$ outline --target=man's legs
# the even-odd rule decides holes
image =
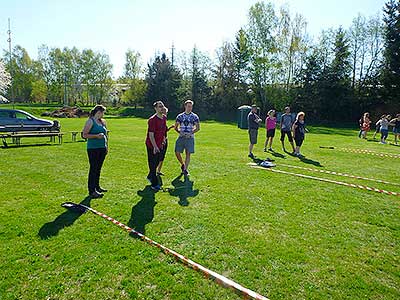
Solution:
[[[295,147],[293,140],[292,133],[289,131],[288,133],[287,131],[288,139],[292,147],[293,152],[296,152]]]
[[[163,166],[163,161],[164,160],[160,161],[157,168],[157,172],[160,173],[161,172],[162,164]]]
[[[190,157],[191,153],[187,150],[189,149],[185,149],[185,155],[186,153],[185,162],[185,169],[187,172],[190,162]]]
[[[150,180],[152,188],[158,185],[158,181],[156,173],[156,170],[159,162],[160,156],[160,154],[158,153],[154,154],[152,149],[148,147],[147,146],[148,162],[149,170],[148,179]]]
[[[250,143],[249,146],[249,155],[252,154],[253,148],[254,146],[255,145]]]
[[[280,140],[282,144],[282,148],[285,153],[286,151],[284,143],[285,133],[285,132],[281,130],[281,135]]]

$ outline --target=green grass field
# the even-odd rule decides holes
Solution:
[[[63,145],[33,146],[46,139],[22,139],[22,146],[0,150],[0,299],[239,299],[231,290],[223,288],[149,245],[132,237],[108,221],[89,213],[82,215],[67,211],[59,205],[65,201],[84,202],[99,211],[144,232],[149,237],[203,265],[271,299],[400,299],[400,197],[251,168],[247,164],[247,132],[229,124],[204,122],[196,140],[196,153],[192,159],[190,180],[176,179],[181,171],[172,151],[176,134],[170,133],[170,144],[164,168],[164,186],[171,188],[170,192],[151,193],[146,185],[147,163],[144,142],[147,120],[134,118],[109,118],[110,150],[103,169],[102,185],[110,190],[103,199],[85,200],[88,166],[85,142],[71,142],[71,135],[65,135]],[[364,149],[385,153],[400,154],[400,147],[357,139],[357,131],[311,127],[302,150],[306,158],[302,160],[288,155],[280,150],[278,138],[274,141],[276,169],[366,185],[400,193],[400,186],[279,167],[280,163],[341,172],[400,183],[400,159],[322,149],[319,145]],[[81,130],[85,119],[61,120],[63,131]],[[273,157],[264,153],[259,142],[254,152],[259,158]]]

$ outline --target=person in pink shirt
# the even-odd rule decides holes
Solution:
[[[264,146],[264,152],[266,152],[267,150],[267,145],[269,141],[269,146],[268,151],[272,151],[273,151],[272,146],[273,139],[275,135],[276,123],[277,121],[275,115],[275,110],[270,110],[267,115],[266,122],[265,120],[266,128],[266,138]]]

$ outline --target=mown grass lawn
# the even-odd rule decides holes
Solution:
[[[400,197],[251,168],[247,164],[247,132],[229,124],[204,122],[196,140],[196,153],[193,158],[189,183],[177,178],[180,170],[172,151],[176,134],[170,133],[170,145],[164,167],[164,187],[171,187],[170,192],[151,193],[146,185],[147,165],[144,143],[146,120],[133,118],[109,118],[110,150],[103,169],[102,182],[109,191],[104,198],[90,201],[85,198],[88,164],[84,142],[72,142],[69,134],[65,136],[63,145],[32,146],[46,140],[22,138],[22,145],[31,145],[26,147],[0,149],[0,299],[239,299],[232,291],[223,288],[142,241],[133,238],[116,226],[90,213],[82,215],[67,211],[59,205],[65,201],[84,202],[124,223],[144,231],[147,236],[207,267],[271,299],[400,299]],[[307,159],[302,161],[281,151],[277,138],[273,144],[278,153],[274,158],[278,169],[375,187],[400,193],[400,186],[279,167],[279,163],[337,171],[400,183],[400,159],[322,149],[318,146],[366,149],[382,153],[400,154],[400,148],[357,139],[357,131],[311,127],[302,150]],[[85,119],[61,120],[63,131],[81,130]],[[260,142],[254,153],[261,158],[273,156],[263,153]]]

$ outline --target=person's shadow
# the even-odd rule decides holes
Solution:
[[[269,154],[270,152],[272,156],[282,158],[286,158],[285,155],[282,154],[274,151],[269,151]]]
[[[71,210],[67,210],[55,219],[51,222],[45,223],[40,229],[38,233],[39,237],[44,240],[52,237],[58,235],[59,231],[66,227],[71,226],[84,212],[80,212]],[[85,199],[79,203],[89,207],[90,207],[91,197],[87,196]]]
[[[188,206],[189,204],[188,197],[195,197],[199,194],[199,190],[198,189],[194,190],[193,189],[194,182],[190,180],[188,176],[184,176],[181,174],[172,181],[172,184],[174,188],[168,190],[168,191],[171,196],[177,197],[180,199],[179,200],[178,204],[182,206]],[[182,178],[183,176],[183,180],[181,180]]]
[[[128,222],[128,226],[132,228],[136,231],[140,233],[145,234],[145,228],[146,224],[151,223],[154,217],[154,208],[157,203],[155,200],[155,193],[148,184],[143,190],[139,190],[137,193],[142,199],[138,203],[132,207],[131,217]]]
[[[303,156],[299,156],[301,157],[298,157],[301,162],[302,160],[302,162],[307,164],[311,164],[317,167],[322,167],[324,166],[320,164],[320,162],[307,158]]]

